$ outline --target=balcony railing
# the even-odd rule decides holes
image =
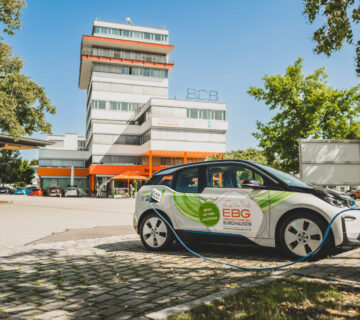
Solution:
[[[87,55],[103,57],[131,60],[156,63],[170,64],[174,64],[174,59],[167,59],[167,57],[163,55],[159,55],[136,52],[119,50],[114,49],[98,48],[82,48],[82,55]]]

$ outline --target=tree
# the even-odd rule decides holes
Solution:
[[[262,163],[266,163],[268,161],[267,160],[263,151],[255,148],[249,148],[245,150],[239,150],[227,152],[222,154],[222,159],[233,159],[250,160]],[[220,156],[216,155],[215,155],[213,156],[208,157],[208,160],[218,160]]]
[[[21,28],[21,24],[20,19],[21,9],[25,8],[26,7],[26,3],[25,1],[15,0],[0,0],[0,21],[4,23],[6,27],[2,31],[10,35],[14,35],[14,29],[18,29]]]
[[[33,179],[34,179],[34,169],[31,168],[29,163],[27,160],[23,160],[20,166],[19,171],[19,178],[18,176],[19,181],[25,182],[26,186],[28,184],[31,184]]]
[[[34,170],[30,166],[32,162],[31,160],[30,165],[27,160],[22,160],[20,157],[20,151],[4,150],[0,150],[0,185],[6,184],[21,183],[25,185],[30,184],[34,177]]]
[[[20,152],[18,151],[4,150],[0,150],[0,184],[5,184],[14,183],[18,181],[19,176],[19,169],[21,165]]]
[[[356,47],[356,56],[355,58],[357,75],[360,76],[360,40],[354,39],[353,27],[360,22],[360,2],[353,0],[304,0],[305,7],[303,11],[311,25],[314,22],[318,16],[325,16],[326,22],[314,32],[312,40],[313,39],[317,44],[314,51],[318,54],[323,53],[329,56],[334,52],[342,48],[344,42],[355,45]]]
[[[266,124],[257,121],[257,131],[252,135],[259,140],[259,145],[263,150],[269,164],[274,164],[284,170],[295,173],[299,171],[298,157],[299,143],[300,138],[349,139],[360,139],[360,126],[357,120],[360,113],[360,87],[358,86],[345,90],[334,89],[328,86],[326,82],[327,76],[323,68],[315,70],[313,74],[306,76],[302,75],[302,61],[300,57],[295,63],[287,68],[285,75],[265,76],[263,79],[265,83],[263,88],[250,87],[248,93],[259,101],[263,101],[272,110],[278,110],[277,114]]]
[[[56,113],[56,108],[52,106],[45,93],[43,88],[29,78],[21,73],[24,62],[18,57],[13,57],[11,51],[11,46],[1,42],[0,47],[0,133],[7,133],[16,138],[18,138],[23,135],[31,135],[33,132],[40,131],[44,133],[51,133],[51,124],[45,120],[45,113],[48,112],[52,114]],[[14,34],[13,30],[21,27],[20,18],[21,9],[25,6],[25,2],[17,0],[0,0],[0,19],[7,27],[3,31],[9,34]]]

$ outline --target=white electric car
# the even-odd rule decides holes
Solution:
[[[224,243],[244,238],[262,246],[282,248],[288,257],[295,259],[302,257],[316,249],[321,242],[328,224],[337,213],[352,206],[348,199],[332,191],[316,188],[306,184],[294,176],[255,162],[242,160],[220,160],[195,163],[174,167],[157,172],[138,192],[134,217],[134,228],[140,235],[143,245],[148,249],[157,251],[166,249],[174,239],[171,231],[150,206],[149,200],[154,189],[158,196],[151,204],[167,219],[182,239],[187,241],[212,240]],[[360,243],[360,211],[345,212],[335,220],[324,244],[313,258],[319,258],[325,255],[332,247],[344,244],[352,244],[356,245]]]

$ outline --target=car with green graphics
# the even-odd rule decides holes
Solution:
[[[145,247],[155,251],[165,250],[174,240],[171,230],[159,217],[150,206],[149,200],[154,191],[158,193],[157,200],[150,204],[166,218],[182,239],[186,241],[214,241],[223,243],[249,241],[262,246],[281,248],[288,257],[295,259],[305,256],[316,249],[322,241],[328,224],[337,213],[352,206],[346,197],[342,197],[333,191],[314,187],[289,174],[256,162],[243,160],[219,160],[187,164],[158,171],[138,192],[134,217],[134,228],[138,232]],[[325,255],[331,248],[345,244],[357,246],[360,242],[360,214],[356,212],[346,212],[333,222],[329,235],[322,247],[313,257],[319,258]]]

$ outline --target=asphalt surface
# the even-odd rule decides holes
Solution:
[[[56,241],[75,240],[97,238],[133,233],[132,222],[133,213],[135,208],[135,199],[108,199],[86,198],[63,198],[35,197],[11,195],[0,195],[0,248],[7,248],[15,246],[20,246],[32,243],[42,243]]]

